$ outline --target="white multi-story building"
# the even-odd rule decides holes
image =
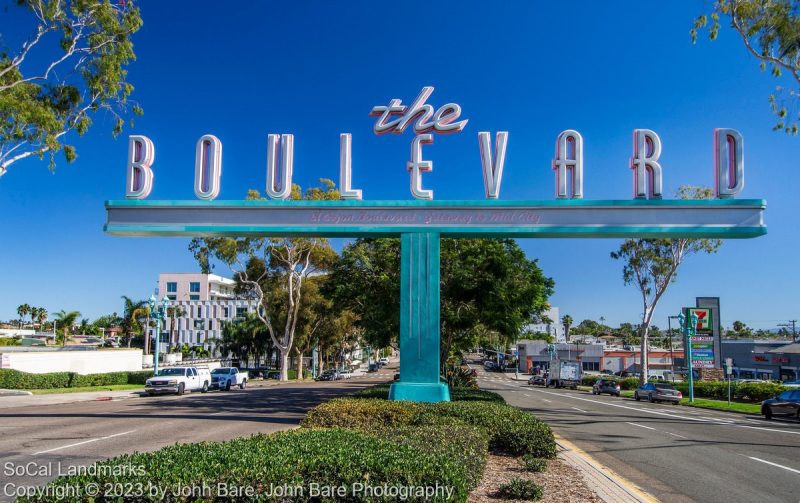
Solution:
[[[545,333],[551,335],[554,341],[558,343],[566,342],[565,330],[560,317],[560,312],[558,307],[552,307],[541,316],[540,322],[528,324],[525,328],[527,330],[534,333]],[[551,321],[548,323],[541,322],[541,319],[545,319],[545,318]]]
[[[249,312],[255,312],[256,302],[252,300],[237,298],[234,292],[235,280],[211,274],[193,273],[163,273],[159,275],[157,296],[159,300],[166,296],[170,301],[170,307],[177,308],[178,316],[169,316],[162,330],[160,350],[166,350],[169,345],[169,337],[173,337],[173,343],[178,345],[201,346],[208,349],[214,345],[212,340],[221,337],[222,323],[243,317]],[[151,328],[151,336],[156,331]]]

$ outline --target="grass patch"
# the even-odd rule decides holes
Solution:
[[[107,391],[117,391],[143,389],[143,386],[139,384],[120,384],[122,385],[99,386],[92,386],[69,388],[60,388],[38,389],[24,390],[36,395],[47,394],[58,394],[84,392]]]
[[[634,397],[634,391],[624,390],[625,391],[621,391],[620,394],[621,397],[632,398]]]
[[[761,405],[757,403],[748,403],[732,401],[730,406],[727,401],[704,399],[695,398],[694,403],[689,402],[689,398],[683,398],[680,403],[682,405],[694,407],[711,409],[742,413],[755,414],[761,414]]]

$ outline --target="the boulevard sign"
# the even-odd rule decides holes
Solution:
[[[555,181],[555,201],[499,201],[509,140],[508,132],[477,132],[480,167],[483,176],[486,201],[433,201],[434,192],[423,176],[433,170],[433,162],[424,158],[423,148],[433,148],[434,135],[462,133],[470,121],[461,118],[461,106],[451,102],[437,107],[428,103],[434,88],[427,87],[407,106],[398,98],[372,108],[370,115],[377,117],[373,131],[378,135],[414,132],[406,165],[412,201],[363,201],[363,191],[352,187],[352,135],[340,134],[339,187],[342,201],[290,201],[294,163],[294,137],[290,134],[269,134],[267,138],[265,201],[217,201],[222,181],[222,142],[210,133],[199,138],[195,148],[194,191],[198,201],[147,201],[155,179],[155,144],[142,135],[130,136],[125,200],[107,201],[107,233],[124,236],[401,236],[400,332],[401,380],[392,385],[389,398],[401,400],[440,401],[449,399],[448,387],[439,383],[439,320],[440,237],[579,237],[748,238],[766,234],[763,199],[735,200],[744,187],[743,138],[733,129],[715,129],[713,175],[716,200],[662,200],[661,140],[653,130],[634,129],[630,164],[633,199],[584,201],[584,139],[575,129],[556,134],[555,153],[550,164]]]

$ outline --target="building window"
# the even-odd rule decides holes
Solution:
[[[167,285],[167,292],[170,293],[176,293],[177,291],[177,283],[175,282],[167,282],[166,287]]]
[[[223,318],[227,319],[230,317],[229,314],[229,309],[228,307],[224,307],[223,310]]]
[[[247,312],[247,308],[245,307],[237,307],[236,310],[236,316],[237,318],[241,318],[245,317]]]
[[[202,307],[197,306],[197,317],[200,318],[202,317]]]
[[[213,320],[209,319],[208,322],[208,330],[212,330],[213,328]]]
[[[177,300],[177,296],[175,295],[167,295],[167,298],[171,301],[175,301]]]
[[[200,283],[198,282],[190,282],[190,292],[195,293],[199,293],[200,291]]]
[[[190,295],[190,300],[194,301],[198,301],[200,300],[200,296],[198,295]]]

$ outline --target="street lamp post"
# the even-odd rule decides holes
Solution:
[[[154,375],[158,374],[159,353],[160,345],[160,336],[162,323],[166,318],[167,309],[169,305],[169,301],[166,296],[162,299],[160,307],[154,294],[150,296],[149,302],[151,317],[156,320],[156,340],[154,356]]]
[[[689,391],[690,395],[690,402],[694,402],[693,375],[692,346],[692,338],[696,333],[696,328],[698,321],[698,317],[695,313],[691,313],[690,319],[688,324],[685,316],[682,312],[679,316],[679,320],[683,334],[686,338],[685,349],[685,353],[687,358],[688,364]]]
[[[668,329],[669,339],[670,349],[669,347],[670,353],[670,363],[671,373],[673,384],[675,380],[674,373],[674,367],[673,344],[673,334],[671,330],[671,320],[680,318],[677,316],[668,316]]]

